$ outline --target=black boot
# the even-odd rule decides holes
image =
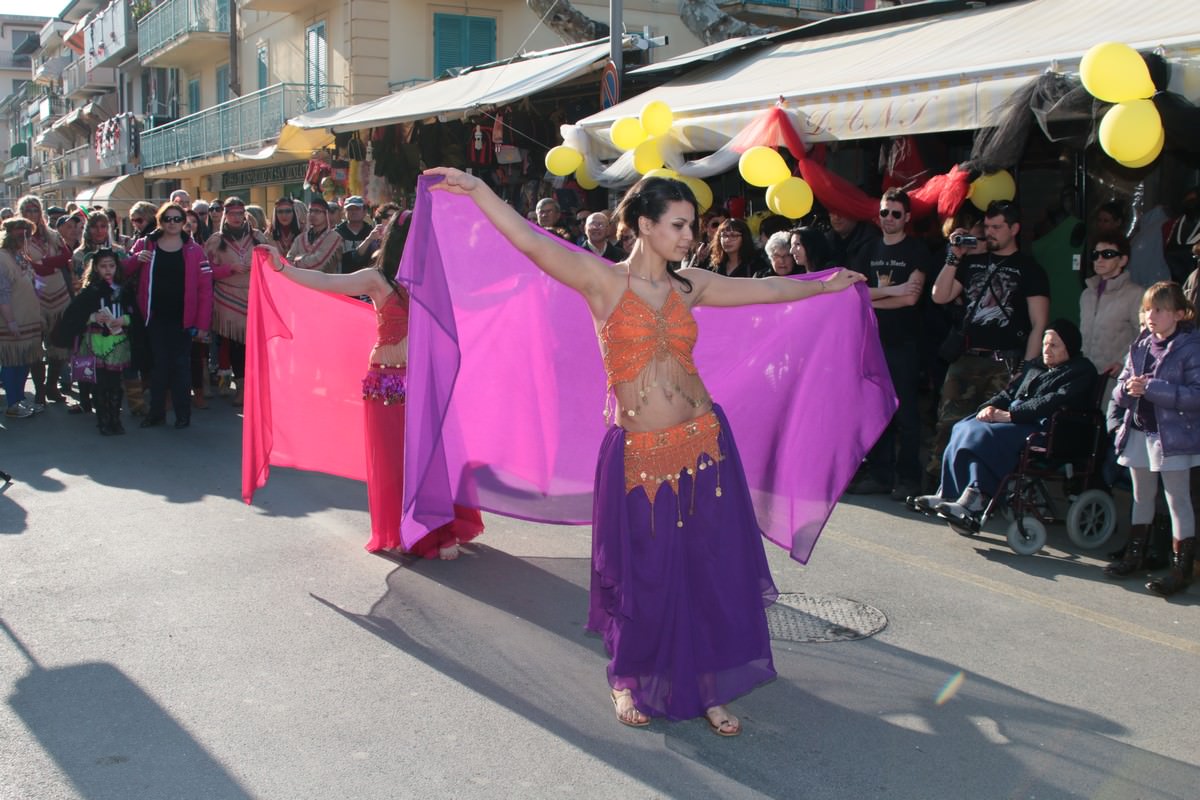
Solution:
[[[1189,586],[1192,580],[1195,560],[1195,536],[1187,539],[1174,542],[1174,549],[1171,568],[1164,578],[1148,581],[1145,588],[1160,596],[1168,597],[1185,589]]]
[[[97,387],[93,394],[96,422],[100,434],[106,436],[111,435],[110,425],[111,415],[108,398],[108,393],[105,389]]]
[[[121,421],[121,408],[123,401],[123,392],[119,383],[117,386],[109,389],[110,417],[110,432],[114,435],[121,435],[126,432]]]
[[[1150,525],[1145,524],[1131,526],[1130,538],[1126,546],[1124,555],[1121,560],[1110,564],[1104,568],[1104,574],[1109,577],[1126,577],[1135,571],[1143,568],[1144,564],[1143,556],[1150,533]]]
[[[30,372],[35,394],[35,402],[42,405],[46,404],[46,385],[47,371],[46,363],[39,358],[39,359],[30,365]]]

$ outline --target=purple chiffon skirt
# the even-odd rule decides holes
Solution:
[[[707,708],[724,704],[775,677],[765,611],[777,598],[738,452],[723,411],[713,406],[720,424],[719,444],[722,457],[717,466],[680,476],[678,501],[669,482],[659,486],[653,510],[642,487],[626,493],[624,464],[625,430],[615,427],[607,433],[600,452],[595,489],[592,568],[588,630],[601,634],[611,659],[607,672],[612,688],[630,688],[637,708],[645,714],[679,720],[701,717]]]

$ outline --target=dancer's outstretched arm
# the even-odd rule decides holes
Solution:
[[[695,305],[720,306],[737,306],[788,302],[805,299],[815,295],[840,291],[865,280],[865,275],[846,269],[839,269],[822,280],[797,280],[780,276],[753,279],[727,277],[704,269],[690,268],[679,273],[692,281],[698,291]]]
[[[590,301],[600,296],[604,285],[613,272],[609,263],[587,253],[568,249],[553,238],[537,233],[519,213],[500,198],[479,178],[453,168],[439,167],[426,170],[423,174],[443,176],[444,180],[432,186],[432,190],[448,191],[457,194],[468,195],[503,236],[552,278],[581,293]]]
[[[386,279],[379,270],[368,267],[349,274],[334,274],[293,267],[281,258],[278,249],[271,245],[260,245],[259,248],[269,253],[272,263],[272,268],[294,282],[309,288],[328,293],[353,296],[368,295],[377,300],[386,296],[392,290]]]

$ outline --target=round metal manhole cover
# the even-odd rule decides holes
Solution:
[[[881,611],[863,603],[839,597],[806,595],[801,593],[781,593],[776,603],[766,610],[770,637],[775,640],[795,642],[830,642],[855,640],[871,636],[886,628],[887,618]]]

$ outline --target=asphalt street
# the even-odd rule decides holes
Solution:
[[[1033,557],[1016,556],[994,532],[969,540],[884,498],[850,499],[839,506],[807,567],[768,544],[768,553],[780,591],[853,599],[883,611],[889,624],[872,638],[830,643],[776,642],[777,680],[734,703],[746,732],[736,740],[714,737],[703,722],[661,722],[639,731],[618,725],[607,696],[603,644],[585,632],[590,529],[537,525],[487,515],[487,531],[457,562],[409,561],[367,554],[366,486],[326,476],[278,469],[250,507],[240,500],[240,418],[219,398],[183,432],[167,426],[108,439],[58,406],[30,420],[3,420],[0,467],[16,479],[0,496],[0,797],[20,800],[182,798],[622,798],[1200,798],[1195,706],[1200,676],[1200,584],[1171,603],[1150,595],[1139,580],[1106,581],[1095,555],[1078,551],[1052,526],[1048,549]]]

